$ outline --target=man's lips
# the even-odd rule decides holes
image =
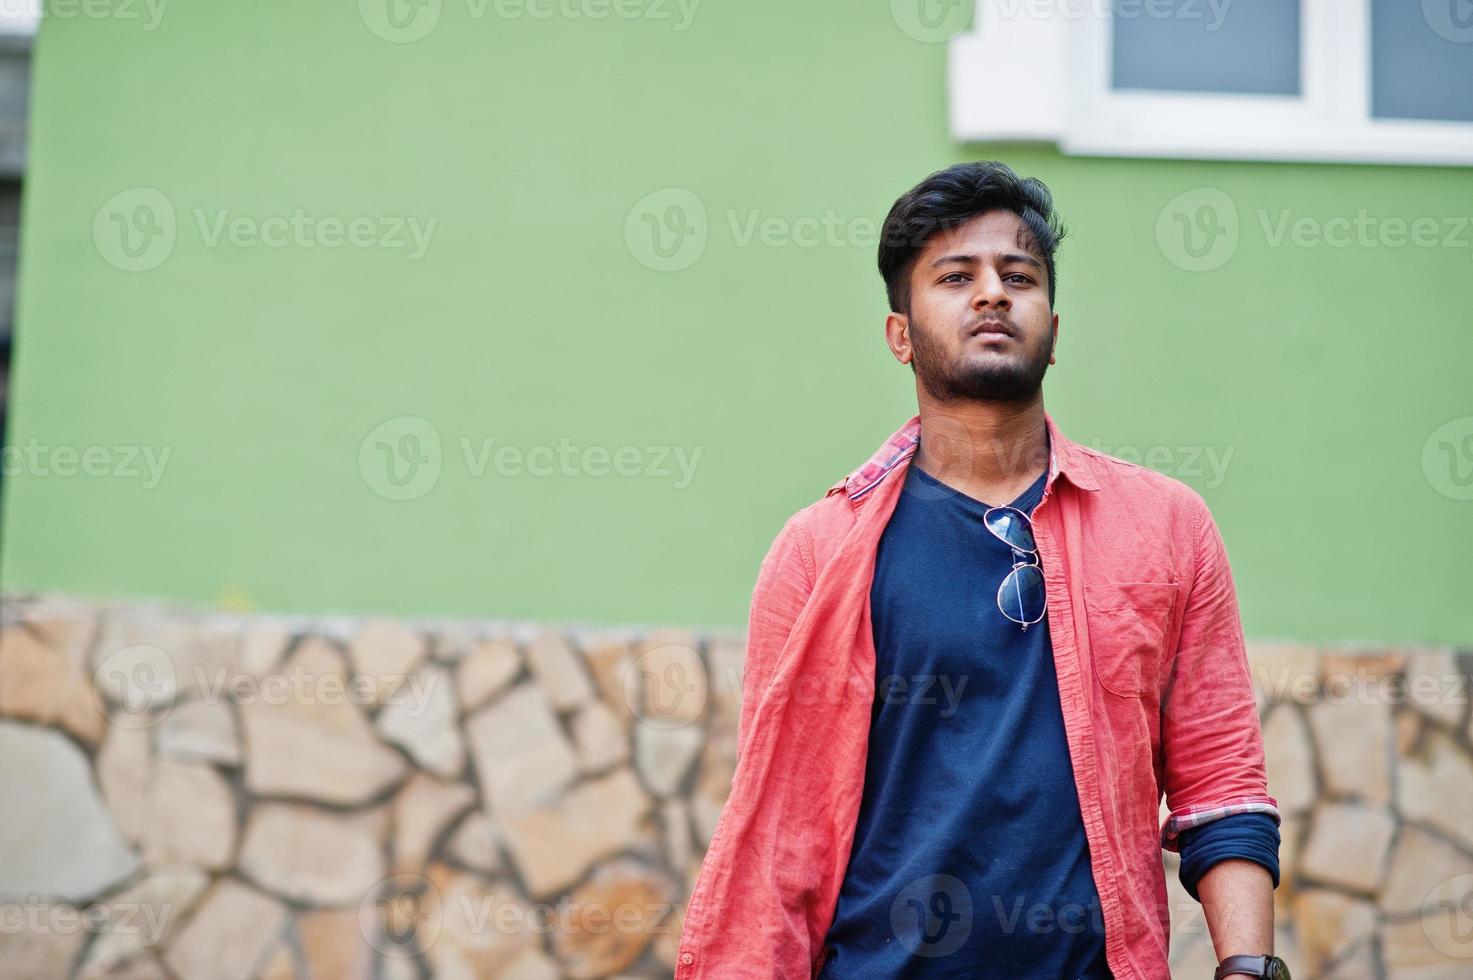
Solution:
[[[988,320],[975,325],[969,332],[969,337],[974,338],[987,335],[1013,337],[1016,332],[1008,325],[1000,321],[994,321]]]

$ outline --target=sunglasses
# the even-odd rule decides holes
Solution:
[[[985,511],[984,524],[991,533],[1009,547],[1014,553],[1014,565],[999,587],[996,599],[998,608],[1007,619],[1020,625],[1023,630],[1042,619],[1046,610],[1045,584],[1030,519],[1025,513],[1011,506],[997,506]]]

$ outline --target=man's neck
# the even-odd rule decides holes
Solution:
[[[1029,403],[1008,403],[969,401],[938,403],[924,398],[920,405],[920,444],[913,464],[932,477],[972,497],[998,505],[1014,500],[1048,469],[1048,444],[1042,394]]]

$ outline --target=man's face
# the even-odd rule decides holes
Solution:
[[[989,211],[933,236],[919,254],[910,273],[911,307],[908,315],[892,314],[887,323],[887,340],[901,363],[912,363],[918,380],[935,400],[1029,401],[1037,395],[1053,353],[1058,321],[1050,308],[1046,267],[1041,256],[1032,249],[1023,222],[1009,211]]]

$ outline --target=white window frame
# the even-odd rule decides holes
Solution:
[[[1473,122],[1374,119],[1370,113],[1370,0],[1302,0],[1301,58],[1302,90],[1298,96],[1119,91],[1111,87],[1113,18],[1098,11],[1110,9],[1107,0],[1062,0],[1030,6],[1029,0],[977,0],[972,32],[952,39],[949,54],[950,121],[953,137],[963,141],[1048,141],[1070,155],[1453,165],[1473,165]]]
[[[38,29],[42,14],[41,8],[44,0],[12,0],[0,4],[0,36],[34,36]]]

